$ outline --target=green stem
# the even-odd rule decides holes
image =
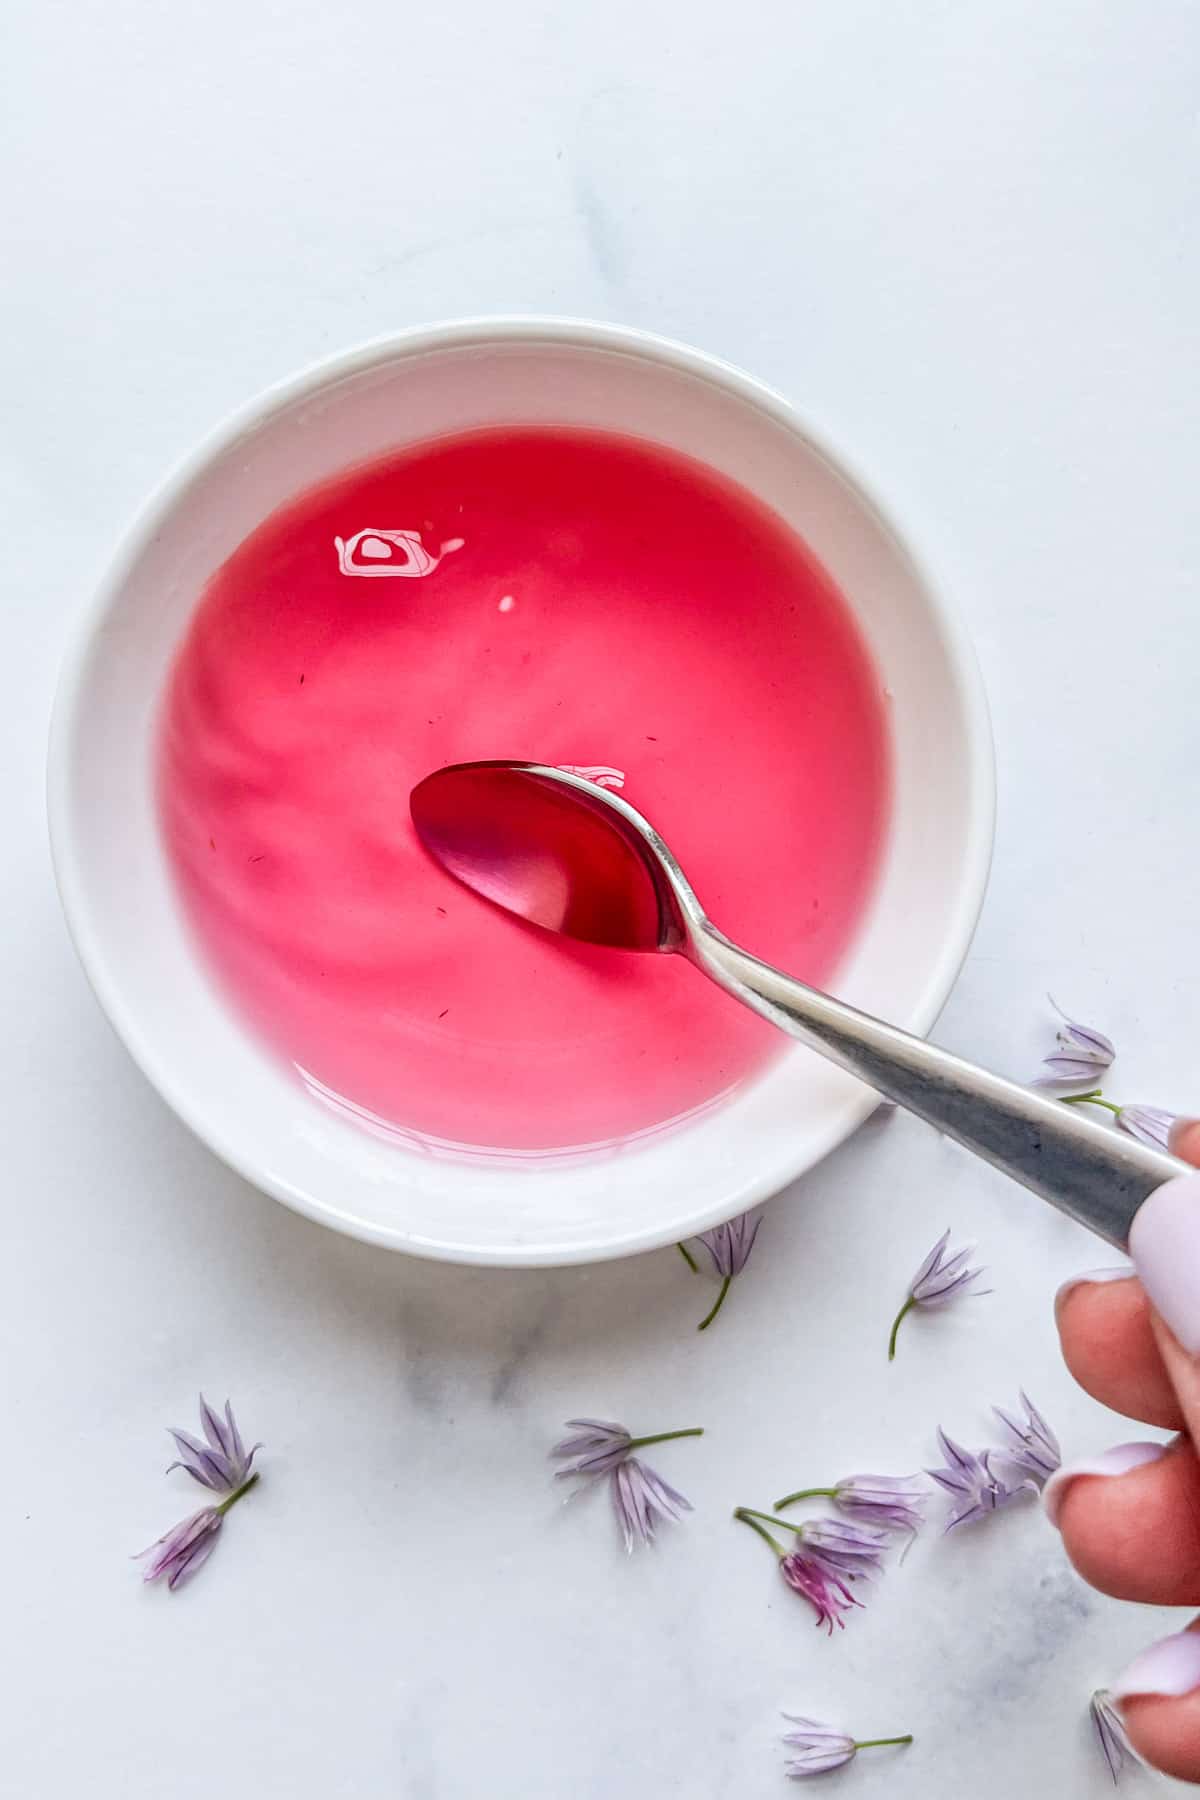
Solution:
[[[724,1278],[717,1298],[710,1311],[696,1328],[701,1331],[707,1329],[720,1311],[730,1287],[732,1279],[731,1275]]]
[[[756,1518],[748,1509],[738,1508],[733,1515],[735,1519],[746,1524],[760,1535],[772,1548],[781,1560],[787,1553],[779,1542],[757,1522]]]
[[[259,1481],[259,1475],[256,1471],[239,1487],[222,1501],[215,1509],[217,1515],[222,1516],[246,1494]]]
[[[1108,1110],[1115,1116],[1120,1116],[1121,1107],[1102,1097],[1102,1091],[1098,1089],[1088,1093],[1061,1097],[1064,1104],[1091,1104]]]
[[[642,1436],[631,1439],[627,1449],[631,1450],[649,1445],[681,1438],[703,1435],[703,1428],[687,1428],[677,1430]]]
[[[776,1512],[789,1505],[809,1498],[820,1497],[836,1498],[837,1490],[831,1487],[813,1487],[807,1489],[799,1490],[774,1503],[774,1508]]]
[[[899,1745],[910,1745],[914,1740],[912,1733],[901,1736],[883,1738],[872,1740],[855,1741],[855,1750],[861,1750],[865,1748]]]
[[[914,1297],[910,1294],[897,1315],[891,1330],[888,1347],[888,1362],[894,1361],[896,1350],[897,1338],[901,1323],[916,1303]]]
[[[771,1514],[748,1508],[739,1508],[736,1515],[748,1523],[756,1519],[784,1527],[798,1534],[802,1535],[805,1528],[803,1524],[776,1518]]]
[[[675,1246],[693,1273],[699,1273],[699,1269],[698,1265],[684,1243],[680,1242]]]

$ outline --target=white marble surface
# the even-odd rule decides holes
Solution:
[[[1169,1622],[1086,1591],[1035,1509],[917,1550],[837,1642],[825,1643],[729,1507],[862,1466],[906,1471],[931,1455],[934,1422],[978,1440],[987,1406],[1026,1383],[1079,1454],[1128,1434],[1072,1386],[1057,1358],[1050,1295],[1063,1275],[1107,1258],[1078,1231],[906,1118],[872,1126],[775,1207],[720,1326],[698,1340],[701,1287],[672,1252],[589,1271],[490,1274],[408,1263],[326,1235],[246,1188],[189,1139],[128,1064],[90,998],[61,926],[47,863],[40,778],[46,717],[62,639],[116,532],[160,470],[235,402],[309,358],[384,329],[470,311],[555,310],[642,324],[727,355],[788,392],[854,454],[909,523],[971,621],[994,705],[1001,787],[996,869],[976,946],[939,1030],[944,1042],[1018,1073],[1038,1054],[1048,987],[1121,1041],[1119,1096],[1196,1106],[1196,579],[1198,574],[1195,185],[1199,20],[1185,0],[897,6],[878,0],[446,5],[21,0],[9,10],[4,82],[6,235],[17,251],[4,291],[2,772],[5,1169],[0,1281],[4,1451],[0,1765],[12,1794],[388,1800],[771,1796],[782,1792],[777,1711],[784,1706],[920,1737],[912,1752],[849,1772],[847,1794],[1082,1797],[1104,1787],[1081,1715],[1088,1691]],[[201,1383],[268,1441],[263,1481],[190,1594],[142,1592],[127,1557],[190,1504],[180,1476],[163,1480],[166,1422],[186,1422]],[[581,1410],[709,1432],[658,1457],[698,1510],[651,1555],[624,1560],[604,1503],[559,1511],[543,1457],[562,1417]],[[987,1251],[995,1296],[910,1331],[894,1370],[881,1356],[888,1319],[911,1263],[948,1222]]]

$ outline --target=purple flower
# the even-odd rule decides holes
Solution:
[[[1104,1097],[1100,1089],[1088,1093],[1061,1096],[1064,1104],[1084,1104],[1102,1108],[1113,1115],[1118,1129],[1153,1148],[1168,1150],[1171,1132],[1178,1116],[1161,1108],[1143,1104],[1118,1105]]]
[[[829,1518],[805,1522],[792,1527],[803,1547],[832,1573],[849,1580],[875,1576],[882,1572],[882,1557],[890,1541],[886,1532]]]
[[[982,1274],[982,1270],[971,1270],[967,1266],[973,1247],[968,1246],[956,1251],[948,1251],[950,1233],[948,1229],[930,1252],[912,1279],[909,1292],[913,1304],[927,1308],[942,1306],[968,1287]]]
[[[811,1488],[798,1490],[775,1503],[776,1512],[806,1498],[829,1497],[841,1512],[849,1516],[858,1517],[886,1531],[904,1532],[915,1535],[923,1523],[927,1495],[917,1475],[901,1478],[862,1474],[844,1478],[831,1488]]]
[[[1071,1020],[1050,996],[1050,1002],[1064,1023],[1057,1030],[1058,1050],[1044,1058],[1041,1072],[1031,1085],[1047,1087],[1060,1086],[1092,1087],[1113,1062],[1115,1054],[1114,1045],[1102,1032]]]
[[[889,1340],[888,1361],[894,1360],[898,1332],[902,1321],[913,1308],[930,1309],[942,1306],[966,1294],[984,1272],[968,1267],[973,1245],[952,1252],[948,1249],[950,1234],[948,1229],[933,1247],[913,1277],[905,1300],[893,1324]]]
[[[594,1477],[608,1473],[629,1455],[632,1441],[630,1433],[618,1423],[582,1418],[567,1420],[566,1426],[577,1434],[562,1440],[549,1452],[552,1458],[573,1458],[571,1464],[556,1472],[556,1480],[573,1476]]]
[[[1062,1457],[1059,1442],[1049,1423],[1021,1389],[1020,1400],[1026,1416],[1024,1424],[1003,1408],[996,1407],[992,1409],[1009,1435],[1010,1443],[1002,1452],[1003,1456],[1036,1482],[1039,1488],[1061,1467]]]
[[[817,1626],[825,1626],[831,1635],[835,1624],[844,1628],[843,1613],[862,1604],[851,1593],[846,1583],[879,1574],[887,1535],[829,1519],[796,1523],[746,1508],[738,1508],[733,1516],[756,1531],[775,1551],[783,1578],[791,1588],[807,1599],[817,1613]],[[786,1550],[761,1521],[795,1532],[798,1541],[794,1550]]]
[[[184,1431],[169,1428],[181,1455],[168,1469],[182,1468],[199,1483],[217,1493],[227,1494],[243,1486],[250,1472],[254,1457],[261,1444],[255,1444],[247,1454],[228,1400],[226,1401],[224,1419],[210,1406],[201,1393],[199,1403],[201,1423],[207,1442],[203,1443]]]
[[[554,1446],[550,1456],[569,1459],[568,1466],[556,1472],[556,1479],[575,1476],[589,1483],[608,1477],[612,1480],[614,1505],[627,1550],[653,1542],[656,1518],[677,1521],[692,1505],[631,1452],[644,1446],[704,1434],[698,1427],[634,1437],[619,1423],[584,1418],[566,1421],[574,1434]]]
[[[762,1220],[761,1215],[754,1217],[747,1213],[700,1235],[699,1239],[709,1253],[715,1272],[724,1279],[729,1280],[742,1272],[753,1248]]]
[[[645,1546],[653,1543],[656,1519],[678,1522],[683,1512],[692,1510],[690,1502],[635,1456],[629,1456],[614,1469],[612,1484],[614,1506],[627,1552],[632,1552],[635,1544]]]
[[[259,1481],[259,1475],[254,1473],[217,1505],[205,1507],[175,1527],[137,1556],[152,1558],[142,1575],[147,1583],[166,1577],[168,1588],[172,1591],[191,1577],[210,1556],[227,1512]]]
[[[1143,1760],[1130,1742],[1123,1720],[1107,1690],[1099,1689],[1091,1697],[1089,1710],[1101,1752],[1105,1759],[1114,1785],[1118,1783],[1127,1761],[1140,1765]]]
[[[703,1244],[710,1257],[714,1271],[721,1280],[721,1286],[715,1303],[698,1327],[702,1331],[712,1323],[723,1304],[733,1279],[742,1272],[753,1249],[763,1217],[746,1213],[712,1230],[701,1234],[698,1241]],[[683,1243],[677,1247],[694,1272],[698,1272],[695,1261]]]
[[[799,1751],[801,1755],[785,1764],[788,1777],[798,1778],[829,1772],[850,1762],[856,1753],[857,1746],[853,1738],[826,1725],[799,1715],[783,1714],[785,1718],[802,1729],[784,1734],[782,1741],[790,1747]]]
[[[1141,1104],[1132,1104],[1116,1109],[1116,1122],[1118,1128],[1147,1145],[1164,1150],[1168,1150],[1170,1133],[1177,1115],[1153,1106]]]
[[[799,1548],[781,1555],[779,1567],[785,1582],[811,1604],[817,1615],[817,1628],[824,1626],[831,1637],[835,1625],[844,1630],[844,1613],[861,1605],[851,1594],[842,1579],[828,1570],[817,1558]]]
[[[165,1578],[171,1591],[194,1575],[211,1554],[227,1513],[260,1479],[250,1468],[260,1444],[247,1452],[227,1400],[223,1420],[200,1395],[200,1418],[207,1442],[203,1444],[183,1431],[170,1430],[182,1457],[168,1469],[182,1468],[204,1487],[223,1496],[219,1504],[207,1506],[186,1519],[138,1555],[151,1558],[142,1576],[147,1583]]]
[[[910,1744],[913,1740],[911,1735],[859,1741],[829,1726],[802,1716],[784,1714],[785,1719],[801,1729],[784,1734],[782,1741],[800,1754],[785,1765],[785,1773],[793,1780],[832,1771],[850,1762],[858,1751],[866,1748]]]
[[[223,1524],[223,1514],[218,1508],[209,1506],[199,1511],[172,1529],[138,1556],[152,1558],[143,1573],[143,1580],[148,1583],[166,1577],[168,1588],[173,1591],[198,1570],[208,1558],[215,1546],[216,1538]]]
[[[960,1525],[972,1522],[1005,1506],[1024,1492],[1036,1491],[1034,1482],[1030,1479],[1011,1487],[992,1467],[990,1460],[993,1453],[985,1450],[976,1456],[959,1446],[939,1427],[938,1438],[947,1466],[941,1469],[927,1471],[932,1480],[952,1495],[958,1504],[944,1527],[946,1533]]]

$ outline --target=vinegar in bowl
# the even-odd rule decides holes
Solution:
[[[784,1039],[676,958],[617,953],[549,937],[491,909],[425,858],[408,818],[410,788],[444,763],[503,756],[570,767],[624,792],[672,844],[705,906],[737,942],[813,984],[827,983],[854,937],[871,896],[889,816],[889,743],[880,681],[845,601],[801,540],[776,514],[713,469],[648,441],[577,429],[512,425],[412,444],[299,495],[242,541],[201,595],[170,673],[162,710],[158,778],[160,821],[178,894],[205,961],[230,1004],[316,1097],[373,1130],[468,1154],[581,1152],[639,1137],[704,1110],[783,1051]]]

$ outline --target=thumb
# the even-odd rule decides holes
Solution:
[[[1187,1162],[1200,1166],[1200,1120],[1189,1118],[1178,1118],[1171,1131],[1169,1147],[1172,1153]]]
[[[1200,1294],[1200,1172],[1172,1179],[1154,1191],[1143,1203],[1134,1217],[1128,1246],[1139,1277],[1154,1310],[1156,1334],[1194,1438],[1200,1435]],[[1189,1395],[1197,1407],[1189,1413]]]

